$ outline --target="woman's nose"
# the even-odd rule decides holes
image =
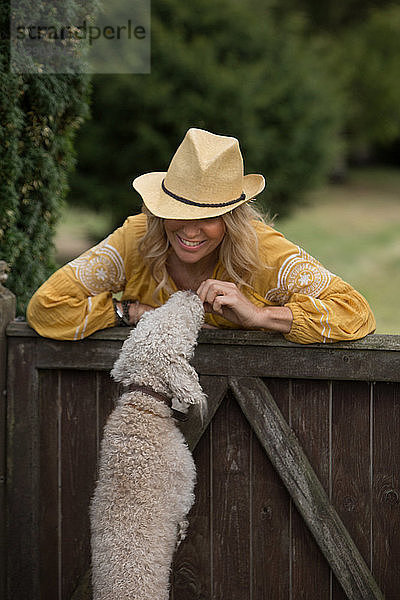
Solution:
[[[186,235],[190,237],[194,237],[198,235],[200,232],[199,224],[194,221],[187,221],[183,227],[183,231]]]

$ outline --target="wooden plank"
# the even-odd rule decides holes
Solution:
[[[195,503],[189,515],[189,527],[187,536],[179,548],[174,560],[173,571],[171,600],[195,600],[212,598],[213,562],[211,530],[213,499],[211,487],[210,453],[211,445],[211,429],[208,428],[195,448],[194,453],[197,475],[197,483],[195,489]]]
[[[39,369],[62,369],[100,371],[110,371],[119,354],[122,342],[110,342],[105,344],[104,341],[88,339],[78,342],[66,341],[57,341],[41,338],[38,348],[37,365]]]
[[[213,499],[212,512],[213,574],[213,598],[228,598],[232,600],[249,600],[250,596],[251,569],[250,544],[250,530],[251,526],[249,517],[250,501],[250,448],[251,430],[240,409],[230,393],[215,414],[212,427],[212,495]]]
[[[284,377],[343,380],[396,381],[400,380],[399,360],[400,336],[387,336],[371,335],[359,341],[328,344],[299,345],[288,342],[280,335],[266,332],[233,330],[203,330],[199,336],[199,342],[194,359],[195,368],[204,375],[237,376],[261,376]],[[7,329],[7,336],[32,336],[41,340],[38,361],[38,368],[66,368],[110,370],[118,354],[121,345],[129,332],[128,328],[113,328],[99,332],[82,341],[77,342],[57,341],[39,337],[24,323],[12,323]]]
[[[59,434],[61,403],[59,384],[59,371],[44,371],[39,374],[40,440],[39,524],[40,579],[40,600],[61,600],[59,596],[60,572],[60,550],[59,546],[61,533],[60,528],[59,475]]]
[[[386,600],[398,600],[400,587],[400,441],[400,387],[399,383],[389,384],[377,383],[374,390],[373,417],[373,515],[372,523],[373,533],[373,570],[377,578],[381,583]]]
[[[38,430],[38,388],[37,373],[35,369],[36,340],[28,340],[21,343],[17,338],[9,342],[7,429],[8,438],[7,457],[7,592],[9,600],[39,599],[38,510],[39,449]]]
[[[383,599],[382,594],[347,531],[329,501],[327,496],[292,431],[282,416],[266,386],[259,379],[249,378],[231,378],[230,384],[243,411],[251,422],[260,441],[285,484],[295,503],[310,529],[350,600],[362,600]]]
[[[95,376],[96,396],[95,400],[97,420],[96,427],[96,445],[97,451],[96,480],[98,476],[98,461],[100,450],[101,442],[103,435],[103,430],[108,417],[115,405],[117,399],[121,392],[121,386],[111,379],[109,373],[101,372],[96,372]],[[73,594],[69,600],[88,600],[92,597],[91,572],[90,568],[85,572],[81,573],[76,587]]]
[[[61,372],[61,392],[62,403],[61,426],[61,493],[62,527],[61,555],[62,565],[60,600],[69,600],[89,567],[90,555],[90,534],[88,506],[93,493],[96,473],[97,442],[96,373],[82,372]]]
[[[207,397],[207,408],[202,420],[198,409],[195,405],[189,409],[188,418],[187,422],[178,423],[181,430],[184,435],[189,447],[193,451],[204,432],[207,429],[228,389],[228,382],[226,377],[216,377],[200,376],[200,383],[203,390]]]
[[[371,466],[370,407],[370,385],[366,382],[333,382],[332,387],[332,501],[339,515],[368,566],[371,568],[370,556],[371,550],[370,544],[371,538],[371,483],[370,470]],[[333,579],[333,600],[347,600],[337,581]]]
[[[330,447],[329,440],[330,404],[330,382],[320,381],[294,380],[291,385],[290,424],[326,493],[329,494],[330,472]],[[292,527],[292,597],[298,599],[307,598],[330,599],[330,568],[314,539],[298,511],[293,506]],[[275,394],[271,391],[275,399]]]
[[[199,344],[193,360],[193,365],[199,373],[210,375],[241,377],[241,376],[262,377],[267,374],[272,377],[312,379],[354,380],[377,381],[400,381],[399,356],[398,352],[384,351],[377,352],[358,350],[354,351],[327,346],[323,348],[312,346],[307,347],[291,346],[283,347],[251,346],[247,345],[233,347],[228,345]]]
[[[280,346],[285,347],[295,348],[303,350],[314,348],[321,350],[337,349],[362,350],[387,350],[400,352],[400,335],[371,334],[359,340],[346,341],[342,341],[334,343],[297,344],[286,340],[282,334],[263,331],[232,329],[223,329],[219,330],[207,329],[203,329],[199,336],[199,344],[207,343],[211,343],[215,345],[220,344],[238,345],[265,346],[276,347]]]
[[[251,498],[252,545],[251,549],[253,566],[252,571],[252,599],[257,600],[286,600],[291,597],[291,562],[290,555],[291,533],[291,506],[290,497],[277,473],[266,455],[256,435],[252,431]],[[285,415],[289,415],[290,391],[290,382],[283,380],[268,380],[268,384],[272,390],[281,410]]]
[[[316,348],[322,350],[331,349],[374,350],[385,350],[400,351],[400,335],[371,334],[359,340],[346,341],[342,341],[334,343],[297,344],[286,340],[282,334],[262,331],[235,329],[222,329],[218,330],[208,329],[203,329],[199,336],[199,344],[205,343],[239,345],[277,346],[305,349]]]
[[[6,575],[5,571],[6,553],[5,539],[6,535],[6,462],[6,397],[7,391],[6,387],[7,371],[7,347],[6,328],[15,316],[16,299],[13,293],[0,284],[0,598],[5,597],[6,591]],[[4,263],[1,270],[4,275]]]
[[[16,300],[14,294],[0,284],[0,598],[5,597],[6,591],[6,575],[5,571],[6,553],[5,539],[6,533],[6,460],[6,397],[7,391],[6,387],[7,371],[7,346],[6,329],[10,322],[14,319],[15,315]],[[4,275],[4,263],[2,270]]]
[[[350,349],[345,347],[312,345],[308,346],[278,344],[274,347],[265,345],[239,345],[199,343],[192,362],[198,372],[205,375],[216,376],[265,376],[299,378],[378,381],[400,381],[399,356],[397,351]],[[91,338],[80,342],[56,341],[42,338],[38,350],[38,368],[44,369],[53,368],[61,368],[95,370],[110,370],[118,355],[122,342],[112,340],[106,344],[101,340]]]
[[[199,335],[199,344],[218,344],[262,346],[278,347],[278,346],[305,349],[310,348],[327,349],[376,350],[400,351],[400,335],[371,334],[359,340],[338,342],[334,343],[305,345],[288,342],[282,334],[263,331],[232,329],[203,329]],[[130,333],[130,327],[113,327],[96,332],[86,339],[95,340],[103,340],[108,342],[117,341],[122,343]],[[48,339],[50,338],[41,338],[26,322],[14,321],[7,328],[6,332],[8,337],[16,337]]]

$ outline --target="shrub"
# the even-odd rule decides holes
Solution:
[[[74,163],[73,139],[77,129],[88,112],[88,99],[89,79],[83,75],[62,75],[12,74],[9,67],[9,45],[7,39],[3,39],[0,60],[0,151],[0,196],[1,200],[0,223],[0,257],[9,263],[11,270],[7,285],[16,295],[18,312],[23,314],[30,296],[55,268],[53,261],[53,246],[54,230],[67,189],[67,177]],[[9,14],[9,3],[1,0],[0,9],[2,31],[7,30]],[[41,3],[36,3],[37,10]]]
[[[369,18],[343,33],[341,46],[342,52],[341,63],[347,65],[347,88],[349,99],[349,108],[346,128],[351,149],[368,151],[375,146],[387,146],[400,137],[400,117],[399,113],[400,97],[400,81],[398,76],[400,60],[400,6],[392,6],[369,12]]]

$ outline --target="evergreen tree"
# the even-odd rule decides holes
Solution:
[[[54,230],[67,189],[67,177],[74,162],[73,139],[77,129],[87,114],[89,81],[86,75],[57,75],[15,74],[10,71],[10,49],[7,35],[3,35],[0,59],[0,255],[12,268],[7,286],[17,295],[17,311],[22,314],[31,295],[55,268],[53,261],[53,246]],[[9,1],[0,0],[1,32],[7,32],[9,20]],[[40,9],[40,1],[35,6]]]

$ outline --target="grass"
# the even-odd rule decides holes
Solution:
[[[377,319],[377,333],[400,333],[400,311],[395,308],[400,294],[400,169],[368,169],[353,170],[347,183],[339,185],[329,185],[309,194],[307,198],[307,206],[303,205],[287,219],[276,219],[275,227],[289,239],[300,245],[332,271],[350,283],[368,299]],[[58,259],[61,264],[78,255],[110,232],[111,225],[109,216],[75,208],[67,208],[58,230],[56,241]]]
[[[400,292],[400,170],[364,169],[354,171],[345,185],[333,185],[327,186],[309,195],[307,206],[299,209],[287,219],[275,221],[275,226],[290,239],[303,247],[333,272],[339,275],[366,296],[377,318],[377,333],[400,333],[400,311],[396,310],[397,296]]]
[[[56,236],[56,261],[61,265],[76,257],[110,233],[111,227],[111,220],[110,215],[81,208],[66,205],[58,226]]]

